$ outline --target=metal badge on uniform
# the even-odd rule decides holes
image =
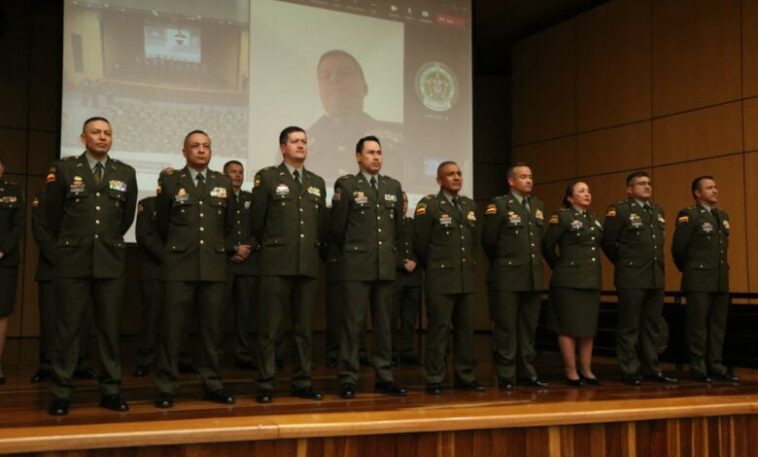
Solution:
[[[632,212],[629,216],[629,222],[633,229],[634,228],[638,228],[642,227],[643,223],[641,217],[637,214]]]
[[[5,196],[0,199],[3,203],[16,203],[17,201],[17,197],[12,195],[8,196]]]
[[[583,226],[584,225],[582,221],[580,220],[573,220],[570,224],[570,228],[572,231],[576,231],[580,230]]]
[[[182,188],[180,188],[177,192],[175,196],[175,200],[178,202],[184,202],[188,201],[189,197],[188,193],[187,193],[186,189]]]
[[[392,202],[396,202],[397,200],[397,196],[392,194],[386,194],[384,195],[385,201]]]
[[[307,190],[308,193],[315,196],[320,198],[321,197],[321,193],[319,187],[309,186]]]
[[[70,186],[70,192],[76,194],[84,192],[85,188],[85,184],[80,176],[75,176],[71,185]]]
[[[354,192],[353,193],[353,200],[358,204],[364,204],[368,203],[368,199],[364,192],[360,191],[356,191]]]
[[[658,214],[658,220],[661,224],[665,224],[665,220],[661,214]]]
[[[452,218],[451,216],[447,214],[442,214],[439,219],[440,225],[444,227],[448,227],[452,225]]]
[[[109,183],[109,188],[110,190],[114,190],[122,192],[126,192],[127,190],[127,184],[122,181],[118,180],[110,180]]]
[[[729,221],[727,220],[723,220],[723,225],[726,230],[729,230],[730,228]]]
[[[225,187],[215,187],[211,190],[210,195],[211,197],[225,199],[227,198],[227,191]]]
[[[712,233],[714,228],[713,229],[713,225],[709,222],[705,222],[702,224],[702,228],[705,233]]]
[[[466,216],[467,220],[471,221],[472,222],[476,222],[476,216],[474,212],[475,211],[469,211]]]
[[[244,208],[246,209],[250,209],[251,205],[251,202],[249,201],[245,201],[244,204]]]
[[[599,220],[595,220],[594,222],[596,226],[600,229],[604,228],[603,227]]]
[[[538,208],[535,212],[535,218],[541,220],[545,219],[544,218],[543,212],[539,209]]]
[[[284,196],[289,195],[290,191],[289,187],[285,184],[282,183],[277,186],[276,191],[276,195],[279,196]]]
[[[521,224],[522,220],[520,216],[517,214],[513,212],[509,212],[508,219],[509,217],[509,223],[513,225],[517,225]]]

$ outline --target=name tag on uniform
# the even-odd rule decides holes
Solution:
[[[440,225],[444,227],[448,227],[452,225],[452,218],[449,214],[444,214],[440,216],[439,221]]]
[[[212,197],[226,199],[227,197],[227,191],[225,187],[215,187],[211,190],[210,195]]]
[[[358,204],[364,204],[368,203],[368,199],[366,195],[361,191],[355,191],[353,194],[353,200]]]
[[[284,196],[289,195],[290,191],[289,187],[285,184],[279,184],[276,189],[276,195],[279,196]]]
[[[186,202],[189,198],[189,196],[185,188],[180,188],[175,196],[175,200],[178,202]]]
[[[397,200],[397,196],[392,194],[385,194],[384,197],[385,197],[385,201],[394,202],[398,201]]]
[[[109,189],[118,191],[122,192],[126,192],[127,188],[127,184],[122,181],[118,180],[110,180],[109,183]]]
[[[319,188],[317,187],[310,186],[307,190],[309,194],[313,195],[320,198],[321,197],[321,193]]]

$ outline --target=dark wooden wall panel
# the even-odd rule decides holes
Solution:
[[[652,133],[650,120],[614,128],[603,129],[583,134],[577,135],[577,173],[581,176],[588,176],[622,170],[629,170],[651,167],[652,148],[651,137]]]
[[[746,199],[745,203],[746,213],[746,224],[750,229],[750,236],[747,237],[747,250],[749,282],[749,291],[753,293],[758,293],[758,238],[755,227],[758,227],[758,152],[752,152],[745,155],[745,182],[746,186],[745,191]]]
[[[650,1],[630,0],[619,0],[601,6],[578,17],[576,22],[577,34],[577,127],[579,132],[637,121],[650,118],[651,112],[651,92]]]
[[[653,115],[659,116],[739,99],[741,95],[741,0],[657,0],[652,2],[652,37]]]

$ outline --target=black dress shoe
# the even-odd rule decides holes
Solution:
[[[223,404],[233,404],[237,401],[234,396],[226,392],[222,389],[220,389],[215,391],[206,393],[206,399],[211,402]]]
[[[383,382],[381,383],[375,383],[375,391],[387,395],[400,396],[404,396],[407,394],[407,390],[393,382]]]
[[[322,400],[323,396],[321,392],[316,391],[310,386],[306,386],[306,387],[295,389],[291,392],[294,396],[305,399],[318,400]]]
[[[485,386],[480,383],[475,380],[467,383],[461,382],[454,382],[454,389],[468,391],[472,391],[481,392],[485,391]]]
[[[145,377],[150,372],[150,368],[146,365],[137,365],[135,368],[133,375],[135,377]]]
[[[639,386],[641,385],[641,381],[639,377],[640,376],[632,375],[625,375],[623,376],[622,377],[622,382],[628,385],[633,386]]]
[[[155,407],[164,409],[173,407],[174,403],[174,395],[167,393],[159,393],[154,403]]]
[[[38,370],[30,379],[30,383],[37,383],[44,382],[50,379],[51,375],[49,371],[43,370]]]
[[[580,387],[584,386],[584,382],[582,378],[580,377],[577,379],[571,379],[567,377],[565,379],[565,383],[570,386],[576,387]]]
[[[179,362],[178,365],[178,370],[180,374],[197,374],[199,373],[197,368],[194,364],[185,362]]]
[[[91,368],[83,368],[85,369],[76,370],[73,374],[73,378],[78,379],[95,379],[97,378],[97,374],[95,370]]]
[[[691,376],[692,380],[697,381],[695,382],[710,383],[712,380],[712,378],[705,374],[700,373],[696,373]]]
[[[525,384],[523,385],[534,387],[545,388],[550,387],[548,383],[543,381],[536,377],[532,378],[530,378],[521,380],[520,383]]]
[[[726,372],[727,373],[719,374],[715,374],[712,376],[715,380],[731,382],[739,382],[740,378],[732,373]]]
[[[275,369],[280,371],[283,370],[285,365],[284,358],[278,357],[275,360]]]
[[[502,390],[512,390],[514,386],[514,382],[510,379],[506,379],[504,380],[499,380],[498,383],[498,388]]]
[[[255,363],[251,360],[249,360],[235,359],[234,363],[236,368],[244,370],[253,370],[257,369],[257,367]]]
[[[56,416],[63,416],[68,414],[69,404],[69,400],[65,399],[55,398],[57,399],[53,399],[48,409],[48,414]]]
[[[102,409],[103,408],[118,412],[125,412],[129,410],[129,407],[126,401],[119,395],[106,395],[101,398],[99,405]]]
[[[340,397],[344,399],[350,399],[355,398],[355,385],[350,383],[343,383],[341,386]]]
[[[263,389],[259,390],[256,396],[256,400],[258,403],[267,404],[272,402],[273,396],[272,391],[267,389]]]
[[[668,376],[662,372],[659,372],[654,374],[645,376],[647,378],[651,380],[656,381],[660,383],[677,383],[680,381],[676,378]]]
[[[442,387],[440,383],[428,383],[425,388],[425,392],[432,395],[441,395],[442,391]]]
[[[585,376],[581,374],[579,374],[581,380],[583,381],[585,385],[596,386],[601,386],[602,382],[596,377],[590,378]]]

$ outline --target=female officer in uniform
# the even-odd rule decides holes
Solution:
[[[591,196],[589,187],[585,182],[577,181],[567,187],[563,203],[565,207],[556,211],[551,217],[542,244],[543,256],[553,270],[550,286],[552,325],[557,334],[564,365],[566,381],[569,385],[580,386],[585,384],[596,385],[601,384],[591,371],[591,360],[594,336],[596,332],[601,288],[600,246],[602,225],[593,212],[589,211]],[[576,362],[577,345],[579,349],[579,371]]]

